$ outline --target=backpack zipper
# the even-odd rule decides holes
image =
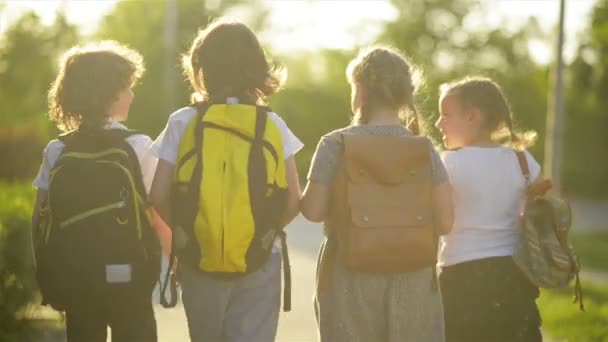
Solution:
[[[141,219],[140,214],[138,193],[135,186],[135,183],[132,176],[128,170],[117,162],[101,160],[96,163],[108,164],[112,165],[122,170],[127,177],[131,186],[131,193],[134,194],[134,200],[132,201],[134,208],[135,215],[136,221],[136,227],[139,239],[142,240],[142,234]]]
[[[222,233],[221,241],[222,249],[221,247],[222,259],[222,264],[225,264],[225,239],[224,212],[224,208],[222,204],[222,227],[221,225]],[[222,188],[222,202],[220,203],[223,203],[224,199],[224,190],[225,182],[226,166],[226,162],[224,159],[223,163],[223,167]]]
[[[72,158],[91,159],[97,159],[101,157],[106,157],[104,156],[115,154],[119,154],[127,158],[129,157],[128,153],[123,150],[115,148],[111,148],[100,152],[95,153],[77,152],[67,152],[61,155],[61,159],[72,157]]]
[[[116,202],[104,206],[91,209],[84,212],[71,217],[65,220],[59,224],[59,229],[64,229],[69,226],[92,216],[99,215],[108,211],[116,209],[123,208],[126,206],[126,202],[123,200]]]

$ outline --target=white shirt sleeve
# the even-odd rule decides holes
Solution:
[[[284,152],[284,158],[286,159],[294,155],[304,147],[304,145],[299,139],[288,127],[284,120],[274,112],[269,112],[268,114],[271,119],[276,123],[280,131],[282,137]]]
[[[152,143],[151,138],[146,135],[138,134],[128,138],[127,141],[132,147],[138,158],[142,174],[144,185],[147,193],[149,193],[156,169],[158,158],[151,153],[150,150]]]
[[[179,145],[189,122],[196,114],[196,109],[189,107],[185,107],[171,114],[171,115],[164,130],[160,134],[151,146],[150,151],[153,155],[174,165],[176,164],[179,150]]]
[[[38,189],[47,190],[49,186],[49,182],[50,172],[56,162],[64,147],[64,143],[56,139],[49,142],[45,148],[43,152],[43,158],[37,175],[33,182],[33,187]]]
[[[526,157],[529,169],[530,175],[530,181],[534,181],[535,180],[540,176],[541,168],[539,164],[531,154],[526,150],[525,149],[524,153]]]
[[[455,156],[453,152],[451,151],[444,151],[440,153],[441,161],[442,161],[447,173],[449,178],[450,174],[454,172],[456,162],[455,161]]]

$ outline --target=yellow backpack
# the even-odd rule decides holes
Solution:
[[[276,236],[282,238],[286,294],[289,286],[289,265],[284,233],[280,224],[287,200],[287,186],[282,137],[278,126],[267,118],[271,108],[241,104],[196,104],[197,114],[188,124],[181,142],[174,174],[172,201],[173,254],[177,255],[181,261],[206,273],[228,278],[253,272],[265,264],[270,256]],[[289,310],[289,301],[286,295],[285,309]]]

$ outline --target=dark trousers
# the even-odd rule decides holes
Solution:
[[[106,342],[108,325],[111,329],[112,342],[157,342],[156,323],[152,304],[151,295],[125,298],[113,297],[103,299],[98,297],[71,303],[66,307],[66,329],[68,342]]]
[[[517,267],[511,257],[492,257],[449,266],[443,268],[440,275],[440,283],[444,306],[446,333],[446,342],[535,342],[542,341],[540,329],[541,320],[535,301],[539,294],[539,290],[533,285]]]

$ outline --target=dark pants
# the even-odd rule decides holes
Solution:
[[[443,268],[440,275],[440,283],[444,306],[446,329],[446,342],[535,342],[542,341],[540,330],[541,319],[535,301],[539,294],[539,290],[533,285],[517,267],[511,257],[494,257],[461,263]]]
[[[115,297],[102,299],[98,297],[69,304],[66,311],[67,342],[106,342],[108,325],[111,329],[112,342],[157,342],[156,324],[151,297],[151,295],[142,296],[125,298]]]

